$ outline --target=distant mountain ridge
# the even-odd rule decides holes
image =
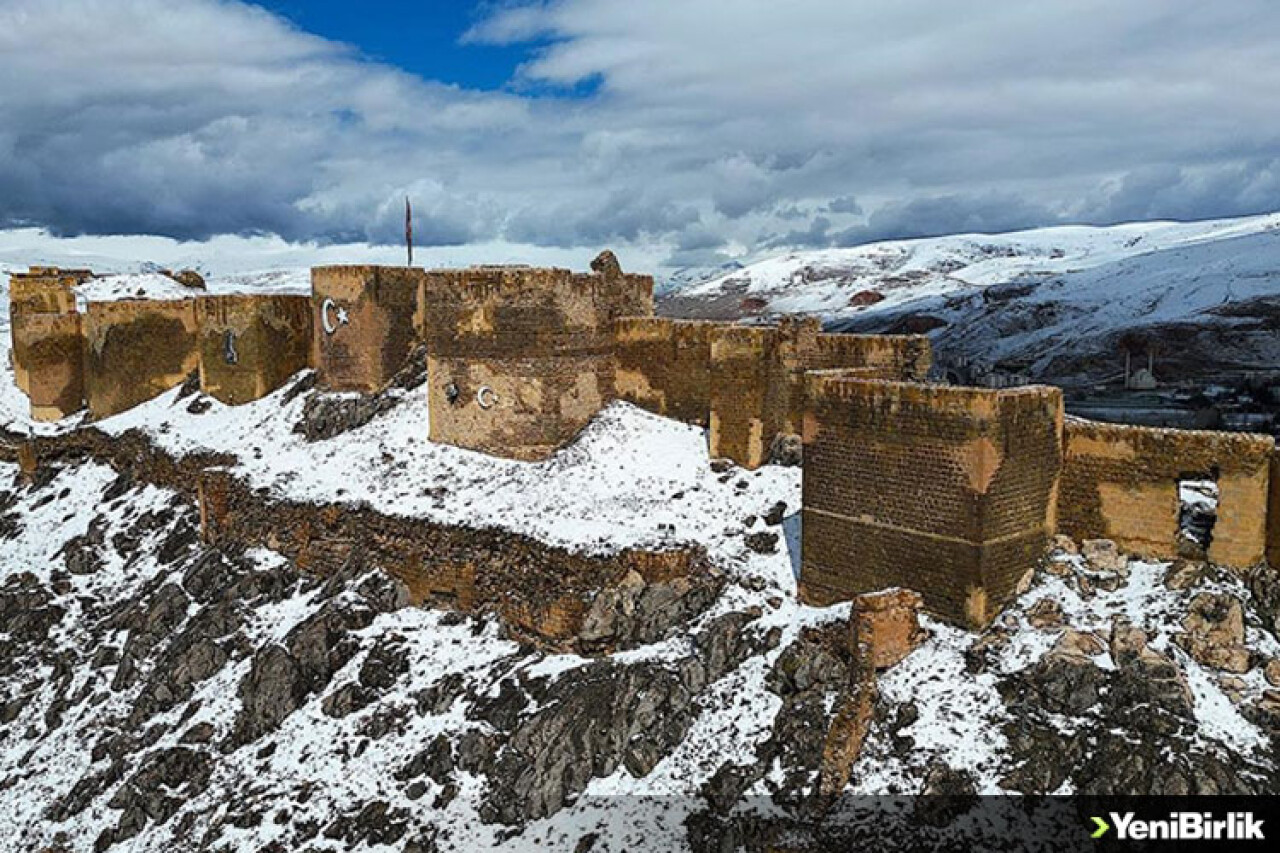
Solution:
[[[1236,219],[1186,223],[1154,222],[1101,227],[1068,226],[992,235],[964,235],[870,244],[861,247],[787,253],[681,289],[662,298],[662,313],[693,317],[738,318],[800,313],[820,315],[831,328],[870,332],[928,331],[943,362],[987,362],[1037,378],[1090,380],[1114,368],[1120,350],[1152,351],[1167,373],[1280,367],[1280,213]]]

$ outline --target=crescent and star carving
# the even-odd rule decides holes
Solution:
[[[322,324],[326,333],[331,335],[335,333],[340,326],[349,325],[349,317],[347,311],[344,307],[337,306],[331,298],[327,298],[322,303],[321,312]],[[331,311],[334,317],[332,322],[330,318]]]

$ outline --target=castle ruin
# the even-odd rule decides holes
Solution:
[[[800,595],[820,606],[893,585],[918,590],[930,612],[956,623],[984,627],[1014,597],[1022,579],[1038,564],[1054,532],[1080,539],[1109,538],[1132,554],[1163,560],[1178,554],[1178,482],[1195,477],[1217,480],[1221,499],[1208,557],[1235,570],[1280,560],[1280,456],[1269,436],[1122,427],[1064,417],[1061,391],[1047,386],[994,389],[927,384],[932,358],[927,337],[825,334],[816,319],[786,319],[769,326],[655,318],[652,277],[623,273],[611,253],[603,253],[589,272],[508,266],[442,270],[367,265],[315,267],[310,296],[192,294],[186,299],[95,301],[79,309],[75,290],[92,272],[40,267],[10,277],[14,373],[36,420],[57,420],[86,409],[91,420],[112,416],[198,375],[203,391],[231,406],[269,395],[303,368],[313,368],[323,389],[379,393],[407,366],[425,368],[429,417],[423,438],[520,460],[544,459],[573,438],[609,402],[619,400],[708,430],[709,453],[750,469],[767,463],[788,440],[804,442]],[[399,561],[419,598],[473,599],[477,566],[473,561],[427,575],[410,554]],[[227,489],[210,480],[201,507],[219,533],[240,523]],[[295,542],[299,556],[323,553],[322,541]]]

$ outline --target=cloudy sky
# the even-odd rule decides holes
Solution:
[[[701,265],[788,247],[843,246],[879,239],[1081,222],[1209,218],[1280,210],[1280,5],[1271,0],[968,0],[544,0],[540,2],[239,2],[212,0],[0,0],[0,227],[41,226],[59,234],[152,233],[187,239],[226,233],[275,233],[292,240],[399,242],[404,194],[413,197],[419,243],[444,246],[493,243],[590,250],[627,247],[663,266]]]

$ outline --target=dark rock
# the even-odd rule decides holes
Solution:
[[[777,501],[764,516],[765,523],[771,526],[776,526],[781,525],[786,514],[787,506],[786,502]]]
[[[776,553],[779,538],[778,534],[768,531],[762,531],[748,534],[744,538],[745,543],[750,550],[760,554],[769,554]]]
[[[607,278],[615,278],[622,275],[622,269],[616,256],[611,250],[604,250],[595,257],[591,262],[590,266],[593,271]]]
[[[301,706],[309,692],[307,679],[298,663],[285,648],[272,643],[255,654],[250,671],[241,682],[238,692],[243,706],[236,720],[230,743],[232,747],[248,743],[273,730],[291,713]]]
[[[480,812],[488,818],[514,825],[555,813],[593,778],[610,775],[622,764],[635,776],[649,772],[657,756],[666,755],[684,736],[696,715],[691,695],[674,672],[654,662],[622,666],[607,661],[580,668],[540,690],[538,710],[519,721],[489,774],[490,788]]]
[[[386,395],[336,396],[314,394],[306,399],[300,421],[294,428],[294,432],[303,435],[308,442],[326,440],[367,424],[379,415],[395,407],[398,403],[398,398]]]
[[[801,437],[795,434],[777,434],[771,443],[768,456],[769,463],[782,466],[797,467],[803,464],[803,443]]]

